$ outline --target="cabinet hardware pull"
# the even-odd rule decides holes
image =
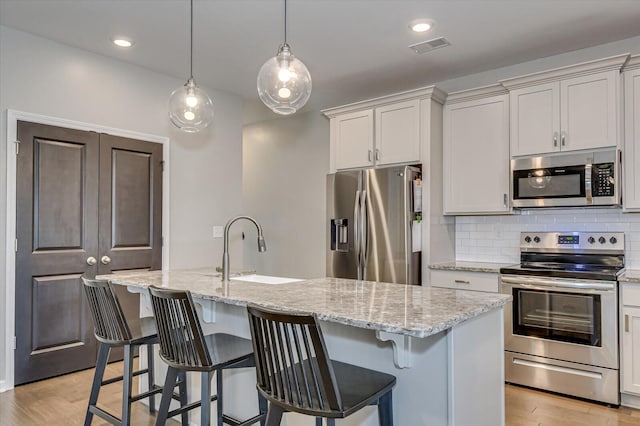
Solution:
[[[372,150],[368,150],[368,161],[371,162],[373,161],[373,155]]]
[[[111,261],[110,257],[105,255],[101,259],[101,263],[105,265],[109,264]]]
[[[625,314],[625,332],[629,332],[630,331],[629,316],[628,314]]]
[[[376,161],[379,161],[381,156],[380,155],[380,151],[381,150],[377,149],[375,151],[375,157]]]
[[[90,266],[94,266],[97,262],[96,258],[91,256],[87,258],[86,263]]]
[[[558,132],[554,132],[553,135],[553,146],[556,147],[558,146]]]
[[[561,146],[563,146],[563,148],[566,144],[566,132],[562,131],[564,132],[561,132]]]
[[[505,208],[508,208],[508,194],[504,193],[503,196],[503,204]]]
[[[458,284],[470,284],[470,281],[466,280],[455,279],[455,281],[454,282]]]

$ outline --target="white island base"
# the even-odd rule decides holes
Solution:
[[[393,374],[398,378],[393,393],[394,425],[399,426],[504,426],[503,315],[503,309],[499,308],[479,315],[436,334],[422,338],[377,331],[325,321],[320,321],[330,355],[333,359]],[[257,414],[257,395],[255,385],[255,373],[253,369],[241,369],[234,371],[226,371],[224,378],[225,413],[240,419],[245,419]],[[246,308],[194,297],[206,333],[224,332],[250,338]],[[372,406],[336,423],[347,426],[378,426],[377,407]],[[313,418],[288,412],[283,418],[282,426],[315,426]],[[189,376],[189,401],[200,398],[199,374]],[[163,378],[166,370],[164,362],[156,356],[156,378]],[[150,313],[148,293],[142,291],[143,312]],[[199,410],[190,412],[190,424],[199,425]],[[130,287],[130,291],[139,292],[140,288]]]

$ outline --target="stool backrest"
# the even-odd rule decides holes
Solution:
[[[179,368],[205,369],[213,364],[205,343],[200,323],[189,291],[171,290],[150,286],[149,288],[160,344],[160,355],[169,365]]]
[[[306,314],[286,313],[249,305],[248,314],[256,364],[258,386],[267,398],[285,407],[289,406],[300,410],[321,411],[342,411],[343,405],[336,382],[334,373],[321,330],[315,316]]]
[[[100,341],[113,345],[124,344],[131,340],[131,333],[127,323],[120,304],[115,293],[110,284],[107,280],[95,280],[82,277],[83,285],[93,321],[95,337]]]

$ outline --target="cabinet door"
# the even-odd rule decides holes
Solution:
[[[640,209],[640,166],[640,126],[640,69],[625,72],[624,82],[625,98],[625,121],[624,164],[624,205],[625,209]]]
[[[444,114],[444,201],[445,214],[469,214],[504,213],[509,211],[509,167],[510,163],[509,146],[508,98],[506,94],[489,98],[447,105]]]
[[[514,90],[510,92],[511,153],[513,156],[528,155],[560,151],[559,141],[560,121],[560,89],[558,81]]]
[[[617,145],[617,124],[618,98],[617,93],[619,85],[617,83],[618,71],[608,71],[595,74],[563,80],[560,83],[561,93],[560,106],[561,114],[560,118],[561,124],[561,150],[575,150],[605,147]]]
[[[376,164],[381,165],[399,163],[420,162],[420,113],[419,100],[412,100],[376,108],[375,113],[375,152]]]
[[[335,161],[336,169],[346,169],[360,167],[364,167],[373,165],[373,110],[368,109],[338,116],[332,119],[332,128],[335,150]]]
[[[621,327],[621,391],[640,395],[640,308],[634,307],[624,306],[622,310]]]

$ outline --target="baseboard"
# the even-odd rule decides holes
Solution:
[[[621,405],[627,407],[633,408],[636,409],[640,409],[640,396],[636,395],[622,393],[621,396]]]
[[[5,380],[0,380],[0,393],[2,393],[8,390],[5,385]]]

